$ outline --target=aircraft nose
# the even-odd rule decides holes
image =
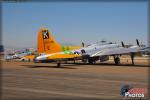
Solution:
[[[33,60],[35,63],[40,61],[38,59],[36,56],[35,56]]]
[[[47,57],[45,56],[37,56],[35,59],[35,61],[39,62],[37,61],[47,60]]]

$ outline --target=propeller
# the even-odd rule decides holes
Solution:
[[[122,47],[125,47],[124,43],[122,42],[124,41],[121,41]]]
[[[82,43],[82,47],[86,46],[85,45],[83,41]]]
[[[140,40],[136,39],[137,45],[140,47],[139,41]]]

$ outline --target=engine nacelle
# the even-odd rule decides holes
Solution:
[[[101,62],[108,61],[109,60],[109,56],[101,56],[99,57],[100,61]]]

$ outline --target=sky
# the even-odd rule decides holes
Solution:
[[[41,27],[44,27],[49,29],[57,41],[62,44],[67,45],[81,45],[81,42],[84,42],[86,44],[94,43],[103,40],[120,43],[122,41],[127,44],[128,43],[135,44],[135,38],[139,39],[143,44],[147,44],[148,34],[148,2],[24,2],[20,3],[2,3],[2,42],[5,47],[36,47],[37,38],[37,34]]]

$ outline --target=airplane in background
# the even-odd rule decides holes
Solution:
[[[30,59],[25,58],[26,56],[33,55],[33,53],[31,52],[25,52],[21,53],[17,54],[18,53],[10,54],[5,54],[4,59],[7,61],[14,60],[12,59],[17,59],[21,61],[29,61]]]
[[[132,64],[134,65],[134,57],[136,53],[145,51],[145,50],[150,47],[142,47],[139,43],[138,39],[136,39],[137,45],[134,45],[129,47],[125,47],[124,43],[122,41],[121,44],[112,43],[108,43],[100,44],[98,43],[92,44],[86,47],[84,47],[73,49],[72,50],[68,48],[69,49],[62,47],[64,46],[59,45],[47,29],[41,29],[43,30],[39,32],[40,34],[38,38],[38,48],[39,52],[44,52],[44,53],[36,57],[35,57],[34,61],[36,62],[49,61],[53,61],[57,62],[57,66],[60,67],[62,61],[69,60],[73,60],[80,59],[85,62],[87,62],[90,64],[94,64],[98,59],[101,62],[109,60],[109,56],[113,56],[115,64],[120,64],[120,56],[123,55],[130,55],[132,60]],[[41,33],[42,31],[42,35]],[[41,40],[43,41],[40,41]]]

